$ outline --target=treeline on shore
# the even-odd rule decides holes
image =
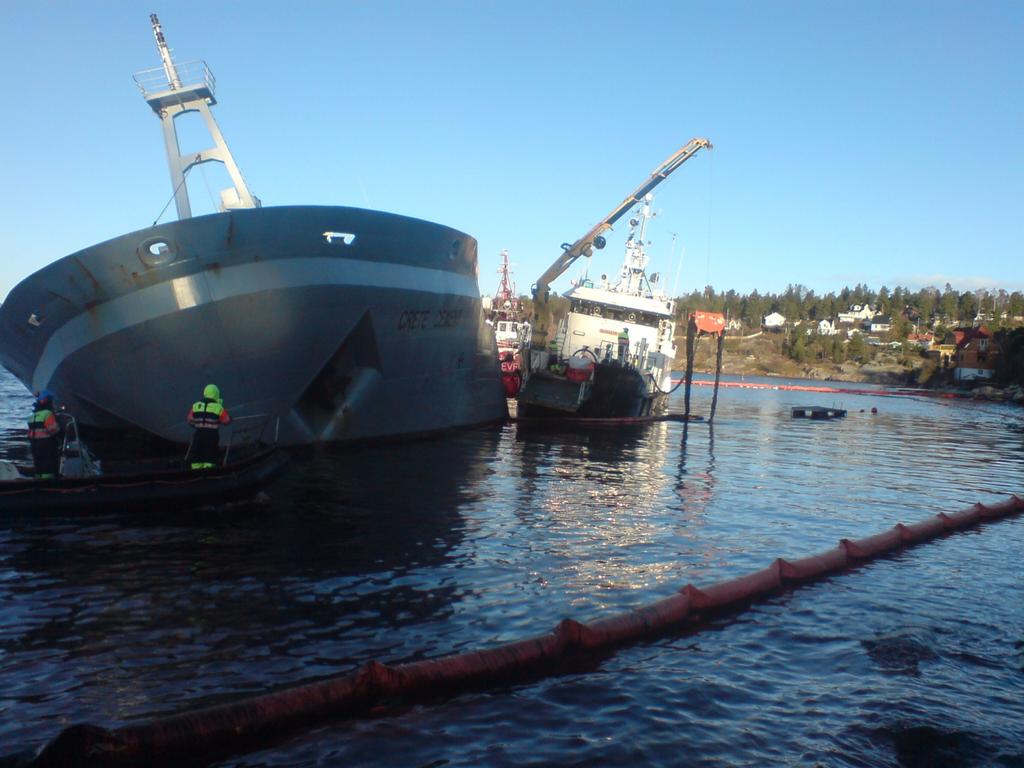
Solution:
[[[752,331],[759,329],[765,316],[776,311],[785,317],[789,327],[805,324],[803,332],[788,332],[782,344],[782,352],[800,364],[818,361],[870,363],[879,351],[862,334],[826,336],[818,334],[813,324],[822,320],[833,320],[855,305],[870,305],[881,315],[890,317],[890,328],[882,338],[891,345],[900,344],[903,358],[927,356],[927,351],[905,341],[911,333],[933,333],[935,343],[941,343],[955,328],[985,325],[992,331],[999,350],[993,383],[1004,386],[1024,383],[1024,292],[986,289],[958,292],[947,283],[944,290],[929,287],[914,291],[898,286],[891,290],[884,286],[876,291],[862,284],[821,295],[799,284],[791,285],[781,294],[739,293],[733,290],[719,293],[712,286],[678,297],[676,301],[677,326],[684,329],[686,317],[695,310],[722,312]]]
[[[741,294],[734,290],[716,292],[712,286],[676,298],[677,344],[685,334],[687,316],[694,311],[721,312],[742,324],[744,334],[758,331],[765,316],[775,311],[785,316],[789,327],[777,344],[781,354],[802,365],[812,365],[818,362],[870,364],[884,351],[887,355],[897,354],[908,367],[921,368],[917,376],[938,385],[945,377],[939,366],[913,363],[927,357],[927,351],[906,341],[911,333],[932,333],[938,344],[955,328],[983,324],[990,328],[1001,351],[993,383],[1003,386],[1024,383],[1024,292],[999,290],[955,291],[948,283],[943,290],[932,287],[914,291],[899,286],[891,290],[884,286],[877,291],[861,284],[821,295],[799,284],[789,286],[780,294],[754,292]],[[815,324],[822,320],[834,320],[852,305],[872,305],[879,313],[890,317],[890,330],[883,335],[887,346],[879,347],[865,334],[827,336],[818,333]],[[552,296],[549,304],[541,308],[544,325],[554,328],[568,311],[569,303],[564,297]],[[524,296],[528,316],[532,309],[532,301]],[[800,333],[793,332],[795,323],[801,323]]]
[[[894,325],[902,325],[903,338],[914,329],[915,323],[925,330],[943,326],[947,328],[975,324],[979,318],[992,328],[1020,325],[1020,318],[1024,318],[1024,292],[986,289],[958,292],[947,283],[943,291],[931,286],[914,292],[900,286],[891,290],[884,286],[876,291],[862,284],[821,295],[799,284],[790,284],[782,294],[752,292],[747,295],[732,290],[720,293],[708,286],[677,298],[677,319],[684,319],[691,312],[697,310],[720,312],[739,320],[747,327],[760,327],[763,317],[773,312],[781,313],[790,323],[834,319],[854,305],[871,304],[880,314],[890,316]]]

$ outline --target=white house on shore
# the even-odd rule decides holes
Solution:
[[[832,320],[826,318],[818,322],[818,331],[819,335],[830,336],[836,335],[838,332],[836,326]]]
[[[786,317],[777,312],[772,312],[771,314],[767,315],[763,318],[763,326],[767,329],[778,329],[783,327],[786,322]]]
[[[891,330],[891,318],[888,316],[877,316],[870,320],[869,332],[874,333],[884,333]]]
[[[853,324],[857,324],[874,317],[880,313],[869,304],[855,304],[850,306],[848,312],[838,313],[837,318],[839,323]]]

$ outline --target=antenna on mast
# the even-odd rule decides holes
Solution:
[[[181,88],[181,82],[174,64],[171,57],[170,51],[166,43],[157,14],[151,13],[150,18],[158,49],[167,78],[169,86],[173,90],[177,90]]]
[[[499,283],[498,296],[501,301],[509,301],[515,298],[515,286],[511,279],[510,273],[509,254],[507,249],[503,249],[501,255],[503,260],[501,265],[498,270],[501,279]]]

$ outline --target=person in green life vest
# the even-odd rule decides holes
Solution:
[[[194,403],[187,415],[187,421],[194,429],[191,445],[189,450],[190,468],[194,470],[214,468],[219,460],[219,426],[230,424],[231,419],[223,404],[219,388],[214,384],[207,384],[203,391],[203,399]]]
[[[549,354],[548,363],[548,370],[556,374],[560,375],[564,374],[566,365],[560,361],[559,350],[559,345],[556,338],[552,338],[549,342],[548,347]]]
[[[629,341],[628,328],[624,328],[618,335],[618,349],[620,362],[624,365],[626,364],[629,347]]]
[[[38,479],[53,479],[58,474],[60,429],[53,407],[53,395],[45,389],[37,393],[32,415],[28,421],[28,434],[34,468],[34,477]]]

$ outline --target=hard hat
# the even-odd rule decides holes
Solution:
[[[215,401],[220,401],[220,391],[216,384],[207,384],[203,391],[203,398]]]
[[[36,400],[41,404],[53,401],[53,394],[49,390],[43,389],[36,393]]]

